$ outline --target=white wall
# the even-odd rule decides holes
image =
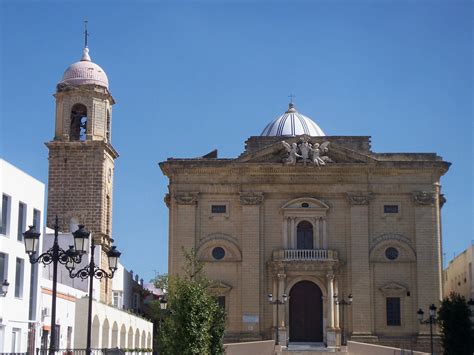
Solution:
[[[39,293],[38,268],[34,266],[32,288],[30,291],[31,273],[31,265],[25,252],[23,240],[18,240],[19,201],[26,204],[25,224],[24,233],[29,225],[33,224],[33,209],[40,211],[40,226],[37,230],[41,231],[43,226],[45,185],[4,160],[0,159],[0,191],[9,196],[9,204],[7,220],[7,230],[5,234],[0,234],[0,252],[7,255],[7,264],[5,277],[10,284],[7,296],[0,296],[0,352],[26,352],[28,329],[30,323],[36,324],[38,317],[37,297]],[[20,297],[15,297],[16,258],[23,259],[23,276],[22,291]],[[18,339],[15,349],[12,344],[13,330],[17,331]],[[30,312],[30,295],[32,299]]]
[[[124,311],[95,301],[93,301],[92,316],[92,335],[91,344],[92,348],[113,348],[117,347],[124,348],[152,348],[153,340],[153,324],[146,320]],[[87,335],[86,329],[88,314],[88,299],[84,298],[76,300],[76,329],[83,329],[84,331],[76,333],[74,347],[78,349],[85,348]]]

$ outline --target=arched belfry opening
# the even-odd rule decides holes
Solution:
[[[313,226],[310,222],[306,221],[301,221],[297,226],[297,249],[313,249],[314,245],[313,238]]]
[[[86,141],[87,123],[88,118],[87,115],[87,109],[85,105],[81,104],[75,104],[71,110],[70,136],[71,141]]]

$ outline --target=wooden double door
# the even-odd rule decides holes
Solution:
[[[315,283],[308,281],[302,281],[295,284],[290,291],[289,306],[289,338],[290,342],[323,342],[323,317],[322,294],[321,290]]]

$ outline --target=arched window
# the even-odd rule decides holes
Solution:
[[[71,114],[70,139],[74,141],[85,141],[86,137],[87,127],[87,109],[85,105],[81,104],[76,104],[72,107]]]
[[[313,249],[313,225],[309,222],[305,221],[301,221],[297,226],[297,249]]]

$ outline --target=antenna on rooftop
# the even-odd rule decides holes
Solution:
[[[88,47],[88,37],[89,35],[87,27],[88,21],[86,20],[84,20],[84,29],[85,27],[84,34],[84,47]]]

